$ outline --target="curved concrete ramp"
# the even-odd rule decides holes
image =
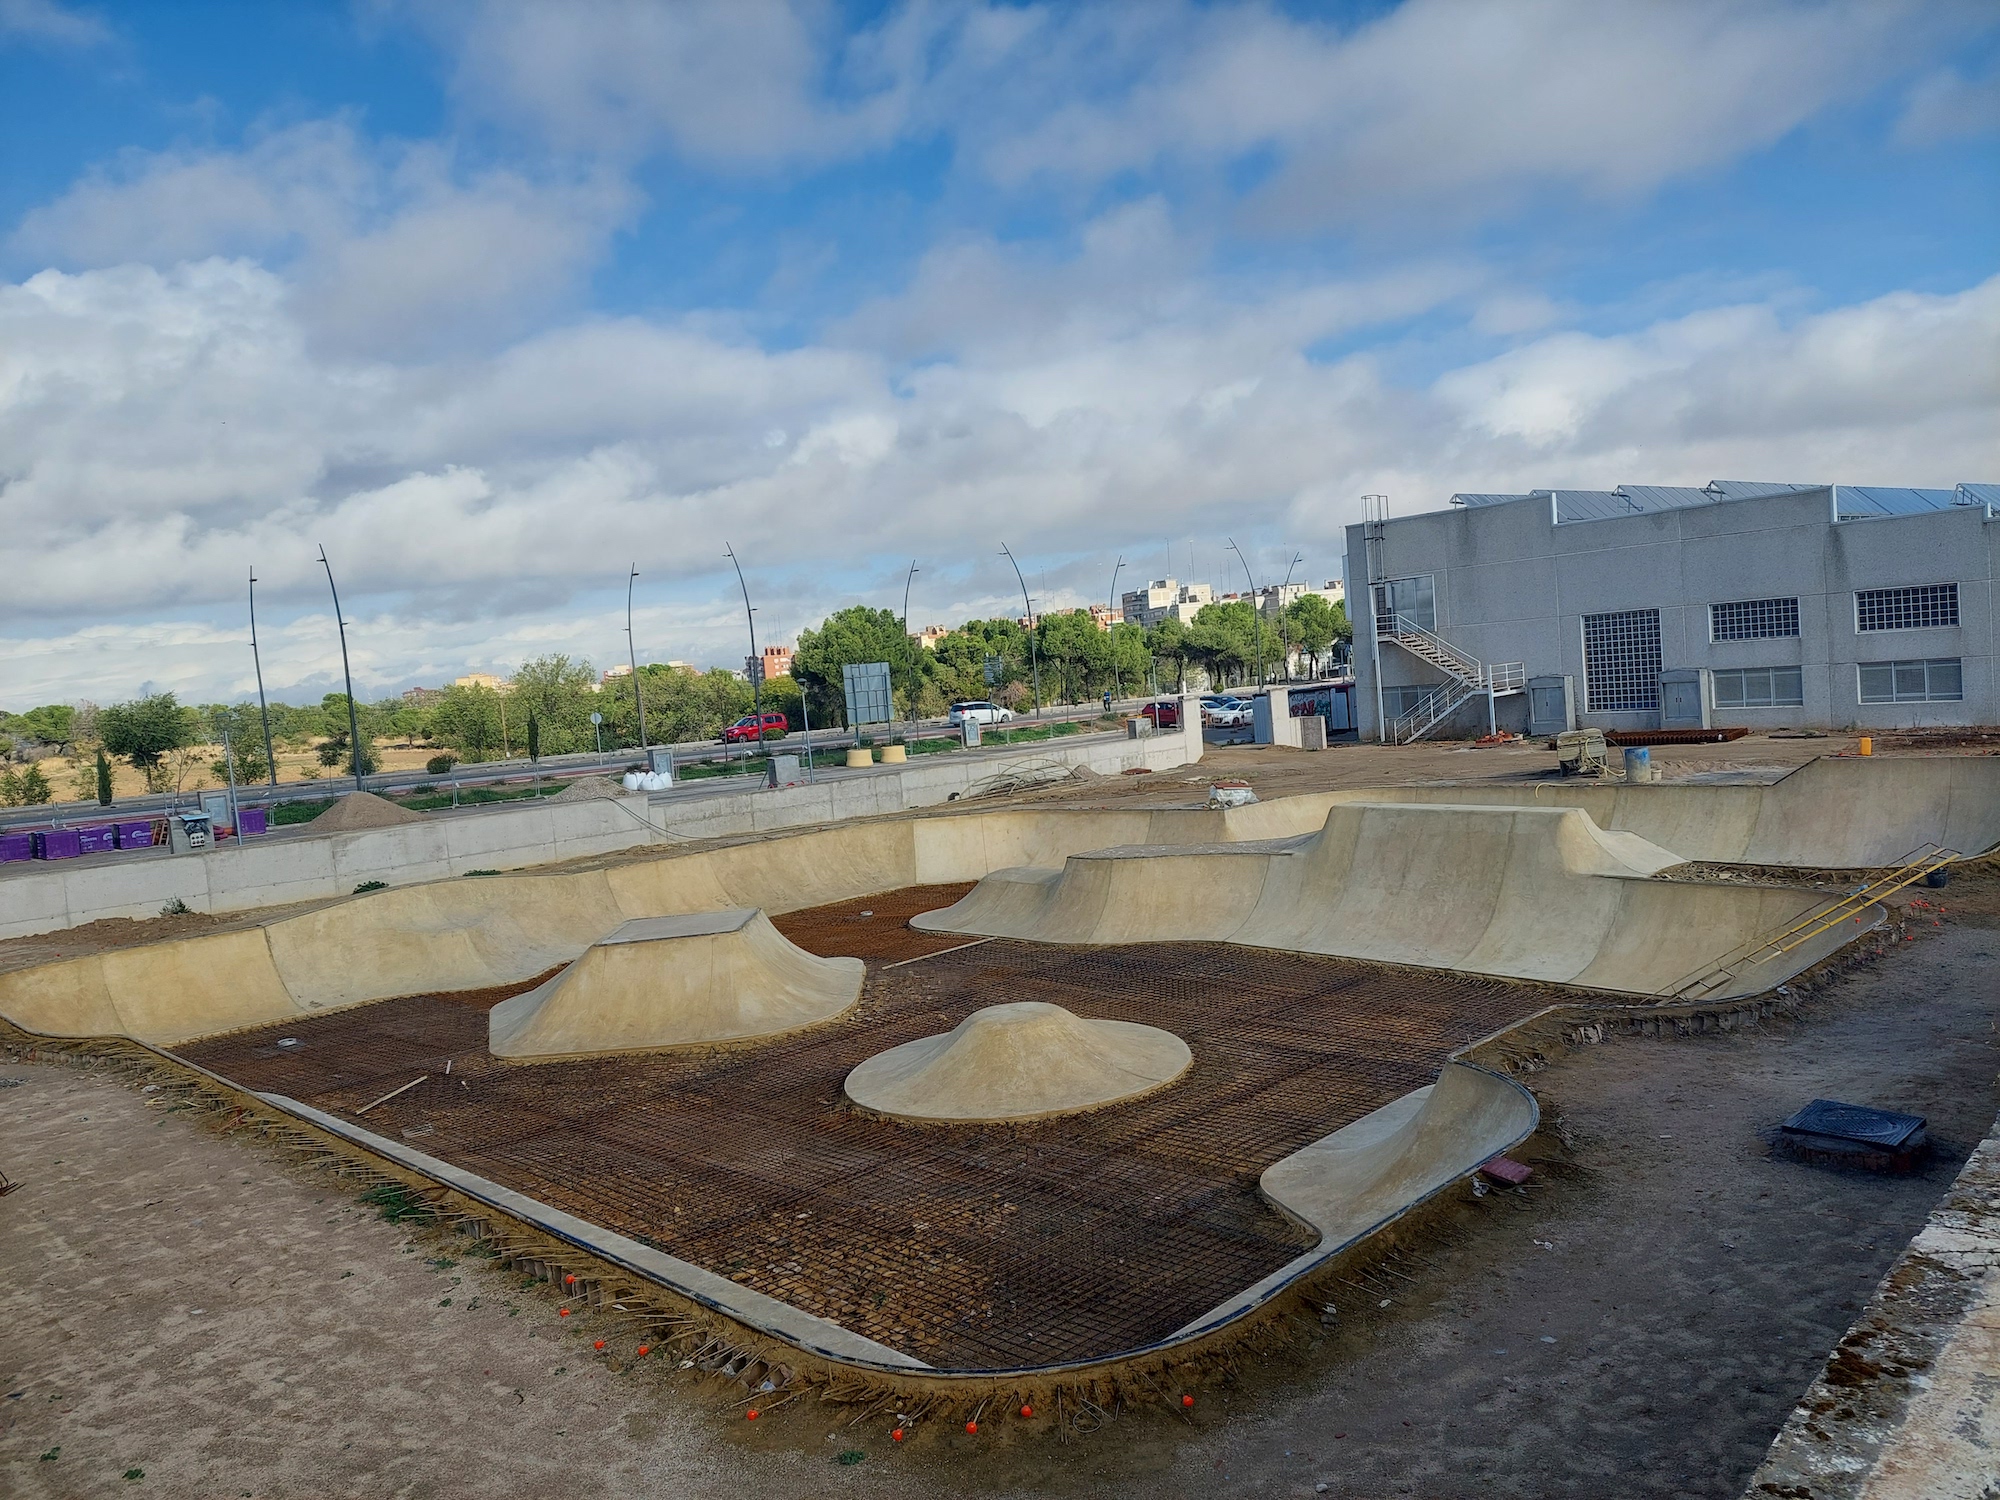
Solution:
[[[1205,940],[1654,994],[1691,979],[1747,943],[1790,924],[1819,903],[1811,893],[1782,888],[1655,881],[1648,877],[1683,861],[1629,833],[1606,833],[1578,809],[1350,802],[1331,806],[1320,833],[1294,839],[1222,846],[1121,848],[1072,856],[1061,870],[996,871],[953,907],[911,920],[920,929],[1080,945]],[[1714,991],[1713,998],[1760,992],[1821,958],[1861,930],[1849,923]]]
[[[760,910],[738,910],[627,921],[542,985],[493,1007],[489,1015],[489,1050],[498,1058],[527,1061],[734,1042],[780,1035],[836,1018],[857,1004],[866,968],[859,959],[814,957],[785,940]]]
[[[1025,1120],[1075,1113],[1147,1095],[1180,1077],[1193,1063],[1189,1046],[1169,1031],[1139,1023],[1084,1019],[1046,1002],[1013,1002],[977,1010],[949,1033],[921,1038],[877,1054],[849,1072],[844,1091],[857,1106],[895,1118],[941,1122]]]
[[[1470,1064],[1451,1062],[1444,1067],[1436,1083],[1409,1093],[1271,1165],[1260,1177],[1259,1189],[1267,1199],[1320,1233],[1315,1248],[1175,1333],[1181,1338],[1225,1322],[1446,1187],[1527,1138],[1539,1124],[1539,1111],[1532,1095],[1518,1084]]]

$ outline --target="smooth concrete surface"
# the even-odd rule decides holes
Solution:
[[[474,870],[532,867],[662,842],[741,835],[899,813],[976,794],[982,784],[1024,766],[1085,767],[1107,776],[1133,768],[1164,770],[1201,759],[1203,748],[1195,713],[1193,730],[1134,742],[1103,734],[922,759],[897,769],[851,777],[841,774],[804,786],[717,785],[702,792],[515,804],[464,813],[429,815],[417,823],[341,834],[290,834],[194,854],[0,868],[0,939],[58,930],[105,918],[151,918],[176,899],[195,912],[220,913],[343,895],[371,879],[399,886],[460,876]]]
[[[1074,944],[1218,941],[1652,995],[1689,982],[1745,944],[1797,920],[1824,899],[1794,888],[1656,881],[1648,877],[1683,861],[1634,834],[1602,831],[1581,809],[1344,801],[1329,808],[1318,834],[1233,847],[1109,848],[1070,857],[1061,868],[996,871],[953,907],[913,918],[918,929]],[[1845,925],[1740,974],[1711,998],[1761,992],[1811,964],[1882,918],[1873,908],[1864,922]]]
[[[1529,1137],[1540,1120],[1534,1097],[1515,1081],[1455,1060],[1445,1065],[1436,1083],[1403,1096],[1271,1165],[1258,1180],[1263,1196],[1319,1233],[1317,1246],[1176,1332],[1175,1338],[1190,1336],[1227,1322],[1441,1190]]]
[[[730,846],[700,848],[603,870],[439,880],[364,894],[241,932],[201,936],[0,973],[0,1014],[30,1030],[59,1035],[125,1034],[159,1045],[390,996],[516,983],[568,963],[630,919],[746,907],[779,913],[913,885],[977,880],[997,868],[1036,864],[1059,866],[1069,854],[1114,844],[1225,840],[1264,833],[1269,815],[1255,807],[1222,811],[1187,809],[1104,811],[1011,808],[853,823]]]
[[[1148,1095],[1179,1078],[1193,1064],[1190,1048],[1170,1031],[1137,1023],[1082,1018],[1055,1004],[1015,1001],[975,1011],[950,1032],[918,1039],[875,1055],[850,1072],[844,1088],[849,1099],[864,1109],[905,1120],[949,1122],[1023,1120],[1077,1113]]]
[[[278,1094],[259,1094],[263,1102],[364,1147],[598,1257],[668,1287],[700,1305],[719,1311],[754,1329],[774,1335],[810,1352],[837,1360],[921,1371],[930,1367],[894,1349],[694,1265],[343,1120]]]
[[[494,1056],[515,1062],[737,1042],[783,1035],[839,1017],[858,1003],[865,973],[862,960],[812,956],[785,939],[760,910],[737,908],[714,913],[636,919],[625,922],[544,983],[497,1005],[489,1013],[489,1049]]]

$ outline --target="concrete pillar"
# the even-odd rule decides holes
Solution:
[[[1255,743],[1298,748],[1301,742],[1297,720],[1290,713],[1289,690],[1282,687],[1271,687],[1253,699],[1253,726]]]

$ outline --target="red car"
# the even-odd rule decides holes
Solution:
[[[773,711],[759,715],[746,715],[724,729],[720,741],[725,744],[742,743],[783,736],[790,731],[786,714]]]
[[[1140,712],[1139,716],[1150,720],[1156,729],[1177,728],[1181,723],[1181,704],[1175,700],[1157,700],[1146,705]]]

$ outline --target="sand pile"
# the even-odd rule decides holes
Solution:
[[[630,795],[620,781],[601,776],[578,778],[549,800],[553,802],[566,802],[618,798]]]
[[[422,821],[422,815],[371,793],[357,791],[339,797],[335,804],[312,821],[310,826],[314,832],[339,832],[365,830]]]
[[[1136,1023],[1081,1019],[1062,1007],[1042,1002],[1015,1002],[977,1010],[952,1031],[894,1047],[866,1061],[848,1075],[844,1091],[855,1104],[878,1113],[914,1120],[950,1121],[1026,1119],[1077,1112],[1150,1093],[1179,1077],[1192,1063],[1190,1048],[1170,1032]]]

